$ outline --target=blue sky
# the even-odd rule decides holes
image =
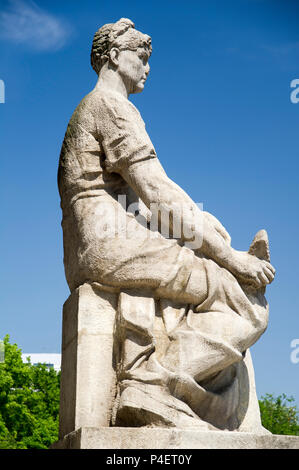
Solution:
[[[76,105],[95,84],[96,76],[88,63],[93,34],[103,24],[125,17],[132,19],[138,29],[152,36],[153,52],[150,62],[151,70],[144,92],[131,98],[142,114],[159,157],[169,176],[187,191],[191,197],[220,219],[230,233],[234,248],[246,250],[256,232],[264,227],[270,237],[272,262],[277,271],[276,279],[267,292],[270,309],[269,329],[252,349],[255,368],[258,396],[268,393],[293,395],[299,405],[299,365],[291,362],[291,341],[299,337],[299,280],[298,161],[299,105],[290,101],[290,82],[299,76],[299,2],[284,0],[187,1],[167,0],[162,1],[40,0],[0,0],[0,78],[5,84],[5,104],[0,104],[1,185],[0,190],[1,225],[0,306],[1,311],[0,338],[7,334],[26,352],[59,352],[61,340],[61,308],[69,293],[64,277],[60,207],[56,179],[59,152],[68,121]]]

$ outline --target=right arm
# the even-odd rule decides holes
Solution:
[[[121,171],[121,175],[150,210],[151,204],[156,204],[161,208],[161,212],[171,213],[170,221],[172,226],[182,224],[188,229],[185,232],[194,234],[195,238],[202,241],[201,246],[193,251],[202,253],[209,258],[213,259],[217,264],[229,270],[242,281],[252,283],[258,287],[265,285],[272,281],[274,276],[274,270],[270,264],[244,252],[237,251],[232,248],[215,227],[210,218],[204,218],[204,224],[198,224],[194,223],[196,219],[200,219],[203,213],[192,200],[179,186],[169,179],[157,158],[152,158],[124,167]],[[184,211],[175,212],[173,201],[180,207],[184,207]],[[185,242],[189,240],[184,236],[184,230],[182,226],[181,231],[181,241]]]
[[[102,95],[101,111],[99,127],[101,141],[106,158],[105,163],[107,172],[118,172],[149,209],[152,204],[157,204],[163,213],[171,213],[170,221],[172,226],[177,228],[181,223],[181,241],[185,242],[191,240],[187,237],[191,235],[200,243],[195,245],[194,251],[199,252],[212,259],[219,265],[231,271],[240,281],[253,283],[257,288],[272,281],[274,276],[274,269],[270,264],[244,252],[237,251],[232,248],[219,229],[220,223],[218,221],[218,229],[209,216],[202,218],[203,213],[186,193],[167,176],[158,159],[156,153],[139,114],[130,103],[115,97],[106,97]],[[174,203],[180,208],[184,209],[182,218],[181,212],[173,209]],[[204,224],[197,224],[198,220],[203,220]],[[187,231],[188,236],[184,236]]]

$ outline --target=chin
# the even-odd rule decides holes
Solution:
[[[138,83],[135,87],[133,92],[131,93],[136,94],[142,92],[144,88],[144,84],[142,83]]]

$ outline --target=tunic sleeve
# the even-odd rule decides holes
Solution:
[[[105,156],[105,166],[107,171],[119,173],[125,168],[134,163],[148,159],[157,158],[155,150],[151,141],[145,129],[144,123],[138,111],[133,104],[124,98],[119,98],[108,96],[103,96],[100,102],[100,110],[99,131]]]

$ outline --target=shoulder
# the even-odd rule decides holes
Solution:
[[[130,118],[131,115],[135,120],[137,116],[140,117],[140,114],[136,107],[128,99],[124,97],[120,94],[112,91],[100,89],[95,88],[88,96],[88,100],[93,102],[93,105],[97,107],[98,110],[104,113],[107,112],[109,115],[117,117],[125,117]]]

